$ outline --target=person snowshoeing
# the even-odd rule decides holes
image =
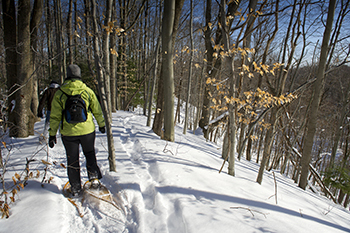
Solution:
[[[98,188],[99,184],[99,180],[102,176],[96,160],[95,147],[95,125],[93,119],[93,115],[98,123],[100,133],[105,133],[105,123],[100,104],[95,94],[81,79],[81,71],[78,65],[72,64],[67,67],[67,76],[60,89],[56,92],[52,102],[49,133],[49,145],[52,149],[57,142],[56,133],[60,128],[61,138],[65,148],[67,159],[67,170],[70,186],[71,184],[71,193],[73,197],[78,197],[82,194],[82,189],[80,173],[79,152],[79,146],[80,144],[86,159],[86,166],[89,180],[92,188]]]

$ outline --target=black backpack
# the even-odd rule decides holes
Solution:
[[[66,121],[73,124],[78,123],[85,122],[87,119],[87,110],[85,101],[81,98],[81,94],[75,95],[69,95],[60,89],[64,95],[65,94],[67,97],[67,99],[65,103],[65,106],[62,113],[62,118],[65,117]]]

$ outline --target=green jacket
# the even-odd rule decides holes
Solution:
[[[95,131],[95,125],[93,120],[93,116],[94,116],[100,128],[101,127],[105,126],[105,122],[103,116],[100,104],[94,92],[88,87],[84,84],[82,80],[78,79],[69,79],[64,82],[61,87],[62,90],[58,90],[55,94],[52,103],[50,121],[49,135],[52,136],[56,135],[58,129],[60,128],[60,131],[63,136],[79,136],[89,134]],[[88,114],[87,120],[85,122],[79,123],[74,124],[68,123],[62,115],[65,104],[67,96],[61,92],[63,91],[70,95],[74,95],[81,94],[82,99],[85,101]],[[60,123],[63,119],[62,125],[60,126]]]

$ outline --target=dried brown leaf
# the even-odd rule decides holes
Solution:
[[[46,165],[53,165],[49,162],[44,160],[41,160],[42,163]]]
[[[17,195],[17,189],[13,188],[15,189],[12,189],[11,193],[13,194],[13,197],[16,193]]]

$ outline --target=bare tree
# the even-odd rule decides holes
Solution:
[[[162,74],[161,78],[164,83],[164,89],[166,90],[164,93],[164,139],[168,141],[174,141],[174,88],[173,53],[173,44],[172,38],[174,21],[175,13],[175,0],[164,0],[164,10],[162,24]]]
[[[73,5],[73,0],[69,0],[69,7],[67,21],[66,26],[67,30],[68,44],[68,52],[69,50],[68,58],[68,62],[69,64],[73,64],[74,62],[73,43],[73,38],[72,27],[72,23]]]
[[[106,124],[106,128],[108,144],[108,151],[109,155],[108,157],[109,163],[109,167],[110,171],[116,171],[115,152],[114,143],[111,124],[111,119],[107,103],[105,85],[104,85],[106,77],[104,74],[103,70],[100,47],[101,47],[99,35],[100,33],[99,28],[97,23],[96,8],[96,4],[95,0],[91,0],[92,11],[92,18],[94,37],[93,41],[94,49],[94,54],[96,70],[99,91],[101,98],[101,103],[104,117]],[[108,0],[107,3],[111,1],[113,0]]]
[[[38,0],[34,2],[33,8],[31,16],[30,27],[31,36],[30,37],[30,45],[32,50],[31,65],[31,72],[29,69],[28,73],[33,73],[33,86],[32,93],[33,93],[32,97],[31,110],[35,116],[37,111],[39,103],[39,99],[37,94],[38,92],[38,72],[36,72],[36,59],[38,52],[38,27],[39,27],[42,16],[43,8],[43,0]],[[30,129],[32,135],[33,133],[34,135],[34,122],[30,123],[30,124],[33,128]],[[35,121],[36,117],[34,117],[30,120]]]
[[[4,12],[3,17],[5,30],[4,31],[4,38],[5,46],[9,48],[6,52],[7,73],[9,97],[10,111],[9,115],[10,127],[10,136],[15,137],[25,137],[34,134],[34,128],[35,116],[32,108],[33,86],[33,61],[34,57],[31,48],[36,49],[36,39],[37,27],[41,17],[41,13],[35,11],[42,9],[42,1],[40,0],[35,1],[33,7],[33,12],[29,1],[19,1],[18,4],[17,19],[16,16],[16,10],[14,1],[8,0],[3,2],[3,8]],[[12,29],[17,27],[17,31]],[[9,26],[14,28],[6,28]]]
[[[190,105],[191,90],[192,72],[193,53],[194,49],[193,40],[193,0],[191,0],[190,19],[190,52],[189,71],[188,79],[187,92],[186,102],[185,115],[185,120],[183,128],[183,132],[185,135],[188,127],[189,103]]]
[[[17,37],[16,30],[12,29],[17,27],[15,1],[13,0],[3,0],[2,3],[3,14],[2,15],[3,19],[4,33],[4,45],[6,49],[6,56],[5,60],[6,64],[7,89],[8,97],[8,102],[9,106],[13,106],[13,102],[15,101],[15,96],[13,93],[16,88],[17,78],[17,53],[16,49],[17,43]],[[16,132],[12,126],[16,126],[16,120],[15,115],[12,108],[9,108],[8,115],[8,120],[11,127],[10,129],[10,136],[16,136]]]
[[[301,174],[299,184],[299,188],[305,189],[307,185],[308,178],[309,172],[309,165],[311,158],[311,154],[316,128],[317,113],[322,92],[322,84],[324,79],[329,45],[330,36],[331,34],[336,2],[335,0],[330,0],[328,10],[327,20],[323,37],[321,52],[320,57],[316,79],[313,90],[313,96],[311,101],[309,114],[307,126],[307,131],[305,139],[301,161]]]
[[[158,82],[158,88],[157,99],[156,110],[154,119],[152,129],[157,135],[162,136],[162,130],[164,118],[164,87],[163,81],[165,81],[161,78]],[[177,33],[180,18],[182,6],[183,6],[184,0],[174,0],[176,1],[175,6],[175,13],[172,28],[172,33],[171,38],[172,36],[172,40],[171,44],[173,45],[175,44],[175,40]],[[160,76],[161,77],[163,76],[163,70],[161,67]]]
[[[64,79],[66,71],[66,54],[65,50],[63,50],[64,43],[63,42],[63,32],[64,34],[62,23],[62,18],[61,11],[62,13],[61,6],[61,2],[60,0],[56,0],[55,2],[54,0],[54,10],[55,14],[54,16],[55,22],[55,26],[56,46],[56,51],[58,55],[56,60],[58,68],[59,73],[59,77],[62,84],[64,81]]]

